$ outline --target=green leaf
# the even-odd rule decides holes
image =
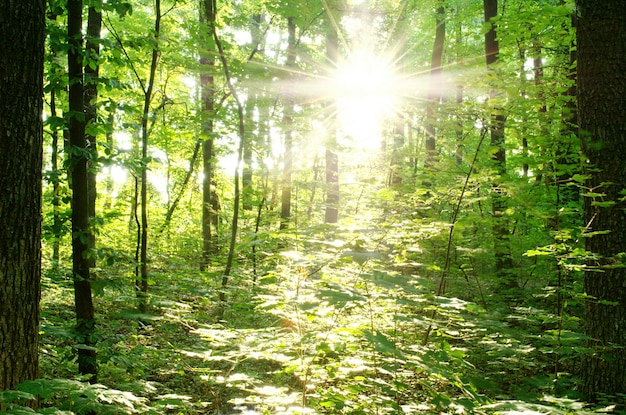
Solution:
[[[383,333],[379,331],[373,333],[369,330],[364,330],[363,333],[364,337],[372,344],[377,351],[399,357],[404,357],[400,350],[398,350],[394,342],[393,342]]]
[[[25,401],[35,399],[35,395],[25,391],[17,390],[6,390],[4,391],[0,391],[0,402],[9,402],[20,401],[24,400]]]
[[[591,205],[595,207],[610,207],[616,204],[616,202],[614,201],[592,201]]]

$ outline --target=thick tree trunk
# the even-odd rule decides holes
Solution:
[[[626,80],[626,11],[622,0],[577,0],[579,14],[577,34],[578,68],[577,88],[579,123],[581,131],[581,144],[588,161],[587,174],[591,177],[586,184],[588,193],[585,198],[585,223],[589,226],[586,249],[598,256],[585,273],[585,290],[589,298],[586,304],[585,317],[585,332],[592,340],[593,353],[585,358],[582,365],[583,391],[589,400],[595,400],[603,394],[613,395],[626,393],[626,272],[623,255],[626,250],[626,221],[624,217],[624,188],[626,181]]]
[[[85,153],[88,149],[85,134],[84,99],[84,85],[81,53],[83,45],[82,36],[82,0],[68,0],[68,35],[70,46],[68,54],[69,96],[70,123],[69,127],[70,145],[70,172],[72,192],[72,233],[73,273],[77,337],[78,369],[80,374],[89,376],[89,382],[97,382],[96,354],[93,337],[95,325],[95,316],[90,279],[90,257],[92,253],[90,247],[91,235],[89,219],[89,192],[87,172],[87,158]]]
[[[41,259],[40,241],[41,237],[42,127],[43,70],[45,13],[43,1],[31,0],[0,0],[0,98],[0,146],[0,188],[2,192],[0,199],[0,390],[11,389],[24,380],[37,378],[38,366],[38,342]]]

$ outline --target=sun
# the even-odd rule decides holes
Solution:
[[[399,99],[397,75],[389,61],[383,57],[367,53],[360,53],[354,55],[346,62],[338,66],[333,82],[333,94],[337,109],[338,126],[343,133],[350,138],[357,148],[374,149],[380,149],[385,122],[396,114]]]

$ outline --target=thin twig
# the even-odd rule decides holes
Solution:
[[[436,295],[440,297],[443,293],[443,290],[448,270],[450,266],[450,254],[452,245],[453,235],[455,225],[464,195],[468,186],[470,178],[475,166],[479,152],[479,151],[486,136],[487,128],[483,129],[468,172],[466,176],[464,184],[453,213],[451,220],[448,238],[446,249],[445,262],[441,272],[437,293]],[[422,344],[427,344],[432,327],[432,323],[430,323],[425,333]],[[433,308],[431,315],[431,319],[434,319],[436,312],[436,308]]]

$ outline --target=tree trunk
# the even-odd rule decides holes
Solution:
[[[0,390],[12,389],[24,380],[37,378],[38,354],[39,306],[41,266],[41,237],[42,129],[44,38],[45,18],[44,2],[33,0],[0,0],[0,96],[0,144],[0,188],[3,192],[0,203]]]
[[[50,156],[51,168],[51,176],[50,180],[53,186],[52,198],[53,214],[52,237],[52,269],[58,271],[60,264],[60,241],[62,237],[62,227],[63,225],[60,214],[60,206],[61,202],[60,193],[60,172],[58,167],[59,143],[59,128],[52,126],[51,158]],[[54,88],[50,92],[50,109],[51,117],[57,118],[56,99],[56,93]]]
[[[101,0],[91,3],[88,13],[86,49],[88,63],[84,68],[85,79],[84,88],[85,122],[87,128],[94,127],[97,122],[97,106],[98,92],[97,88],[98,82],[97,78],[99,73],[99,41],[102,23],[101,5]],[[89,210],[90,219],[92,222],[96,215],[96,199],[97,195],[96,180],[97,141],[94,132],[86,132],[85,136],[88,148],[91,154],[87,167]],[[95,248],[95,232],[90,232],[90,245]],[[90,266],[95,269],[96,263],[96,255],[90,256]]]
[[[585,312],[585,332],[591,339],[592,352],[584,359],[582,364],[583,390],[589,400],[594,401],[603,395],[626,394],[626,303],[626,269],[623,264],[626,247],[626,221],[624,217],[624,185],[626,181],[626,66],[626,10],[621,0],[577,0],[579,14],[577,34],[578,68],[577,94],[578,100],[578,118],[581,131],[581,144],[588,161],[586,174],[590,176],[586,184],[587,193],[584,207],[587,230],[586,249],[596,255],[597,260],[590,264],[585,274],[585,290],[588,297]]]
[[[571,69],[576,66],[577,57],[576,48],[572,40],[566,58],[567,78],[570,83],[568,88],[564,94],[566,104],[563,106],[561,118],[562,122],[561,130],[556,150],[557,152],[557,157],[556,161],[559,172],[557,176],[558,190],[558,203],[559,207],[567,207],[569,203],[577,206],[581,203],[579,187],[566,185],[571,181],[573,175],[580,173],[580,166],[577,145],[579,141],[578,132],[577,107],[576,100],[576,69]],[[567,32],[574,29],[566,27]],[[575,19],[571,19],[573,25]]]
[[[199,157],[200,150],[202,143],[201,141],[197,141],[194,147],[193,153],[191,158],[189,161],[189,166],[184,178],[181,184],[177,194],[169,207],[168,207],[163,224],[160,229],[158,233],[161,234],[170,226],[171,220],[176,209],[182,198],[193,175],[197,161]]]
[[[89,218],[89,192],[87,172],[87,158],[85,154],[88,150],[85,134],[84,89],[83,70],[81,52],[83,47],[82,32],[82,0],[68,0],[68,35],[70,46],[68,53],[69,99],[70,123],[69,127],[70,145],[70,170],[72,193],[72,231],[73,275],[77,332],[78,371],[82,375],[87,375],[90,382],[97,382],[96,354],[93,337],[95,325],[95,316],[90,279],[91,234]]]
[[[245,106],[245,123],[247,134],[243,156],[242,183],[242,209],[248,211],[252,209],[254,192],[253,181],[253,170],[255,143],[258,143],[260,125],[264,120],[254,116],[255,110],[259,111],[260,100],[259,95],[254,89],[258,87],[251,84],[248,88]],[[254,48],[248,60],[251,60],[255,54],[263,49],[263,34],[260,29],[263,16],[257,13],[251,16],[249,23],[250,36]],[[255,150],[259,151],[260,147]]]
[[[234,174],[234,190],[233,213],[229,246],[229,250],[226,265],[222,277],[221,290],[219,295],[221,304],[219,315],[223,315],[226,298],[226,290],[233,265],[236,246],[240,205],[241,199],[241,189],[239,172],[243,160],[243,156],[245,145],[245,123],[243,106],[236,90],[233,85],[231,74],[221,41],[217,33],[214,24],[211,28],[216,47],[218,51],[218,55],[223,68],[227,86],[230,93],[236,104],[238,125],[237,131],[239,140],[239,144],[237,154],[237,162]]]
[[[135,286],[139,302],[139,308],[143,311],[146,307],[146,296],[148,289],[147,255],[148,237],[148,222],[147,169],[149,132],[148,123],[150,114],[157,68],[159,57],[159,41],[160,35],[161,13],[160,0],[156,0],[155,3],[154,44],[151,56],[151,62],[148,82],[147,87],[144,91],[144,104],[141,129],[142,135],[141,190],[140,189],[141,212],[141,223],[139,235],[139,242],[140,254],[138,260],[139,268],[139,275],[136,274],[136,279]]]
[[[404,120],[401,114],[396,114],[393,127],[393,131],[391,155],[391,162],[389,178],[388,182],[389,186],[397,186],[402,184],[403,176],[404,155],[403,152],[405,144],[405,125]]]
[[[430,85],[426,113],[426,130],[424,170],[426,175],[433,177],[435,173],[434,168],[436,161],[436,116],[442,95],[442,84],[441,80],[442,74],[442,61],[446,30],[445,27],[445,9],[441,1],[437,9],[436,20],[435,37],[432,54],[430,76]],[[423,185],[430,187],[432,185],[429,178]]]
[[[115,117],[116,105],[113,101],[109,101],[108,109],[107,122],[108,127],[106,133],[106,143],[108,148],[113,148],[114,143],[113,134],[115,127]],[[114,183],[112,171],[113,170],[109,169],[108,174],[105,180],[105,201],[104,205],[106,209],[111,209],[113,201],[113,196]]]
[[[280,229],[284,229],[288,228],[291,216],[292,177],[293,157],[293,133],[294,127],[293,123],[294,101],[289,95],[285,101],[283,124],[285,129],[284,136],[284,144],[285,150],[284,154],[281,199]],[[289,17],[287,21],[288,25],[288,42],[286,66],[288,71],[294,70],[296,61],[296,27],[294,17]]]
[[[212,44],[212,32],[216,17],[216,0],[203,0],[200,9],[200,21],[208,26],[203,37],[206,44],[202,46],[200,63],[202,71],[200,77],[200,82],[202,106],[202,123],[201,128],[204,138],[202,146],[203,158],[203,172],[204,176],[202,187],[203,191],[202,218],[203,251],[200,269],[204,270],[211,262],[211,257],[219,253],[218,236],[218,229],[219,219],[218,215],[219,207],[214,179],[215,163],[214,156],[214,141],[215,93],[214,76],[216,51],[208,47]]]
[[[496,276],[505,296],[511,295],[507,291],[514,289],[517,285],[511,271],[513,267],[513,262],[511,257],[508,222],[505,212],[508,204],[503,192],[502,179],[506,172],[506,157],[504,124],[505,118],[501,108],[491,108],[492,113],[490,125],[490,146],[495,150],[492,156],[496,178],[492,184],[492,211],[493,223],[492,230],[494,241],[495,263]],[[484,14],[485,22],[490,26],[485,35],[485,53],[487,68],[491,71],[495,70],[494,65],[498,62],[499,46],[496,36],[496,25],[491,19],[497,16],[498,5],[497,0],[484,0]],[[493,90],[491,94],[492,99],[498,94]]]
[[[331,109],[327,120],[329,128],[328,135],[326,139],[325,161],[326,163],[326,194],[325,223],[338,223],[338,209],[340,197],[339,190],[339,166],[337,150],[337,131],[335,110]],[[327,59],[329,67],[336,67],[338,60],[338,35],[336,27],[330,27],[326,40],[327,44]]]
[[[247,134],[243,155],[242,180],[242,208],[244,211],[248,211],[252,209],[253,182],[253,156],[254,134],[255,130],[254,126],[255,122],[253,114],[256,106],[256,97],[252,86],[249,86],[245,104],[245,122]]]

